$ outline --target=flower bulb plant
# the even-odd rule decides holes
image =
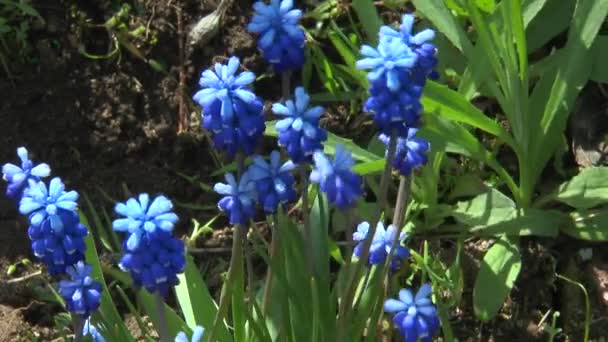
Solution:
[[[238,153],[249,155],[253,153],[260,140],[264,130],[263,101],[253,93],[250,86],[255,79],[255,74],[248,72],[237,73],[240,63],[239,58],[232,56],[226,65],[216,63],[214,68],[204,71],[199,81],[202,89],[195,94],[193,98],[202,108],[203,127],[211,133],[215,147],[232,158]]]
[[[257,43],[257,44],[265,59],[278,72],[282,72],[301,68],[304,63],[305,32],[298,25],[299,21],[302,16],[302,11],[298,9],[293,9],[293,0],[271,0],[268,5],[261,1],[255,2],[253,6],[255,13],[247,28],[249,32],[260,34]]]

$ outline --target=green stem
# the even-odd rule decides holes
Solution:
[[[171,338],[169,334],[165,312],[165,305],[163,297],[158,291],[154,295],[157,308],[158,312],[158,318],[159,322],[158,326],[159,342],[170,342]]]
[[[582,291],[584,295],[585,299],[585,318],[584,337],[583,342],[589,342],[589,334],[591,318],[591,310],[589,297],[588,293],[586,289],[582,284],[556,273],[557,278],[561,279],[575,286],[579,287]]]
[[[231,300],[236,273],[241,268],[243,261],[243,236],[245,232],[244,228],[239,223],[234,226],[233,240],[231,254],[230,263],[226,280],[221,290],[219,307],[211,329],[208,335],[207,341],[214,342],[214,338],[220,326],[226,317]],[[240,152],[236,157],[238,173],[239,177],[244,173],[244,157]]]
[[[388,184],[391,178],[392,164],[395,156],[397,139],[397,132],[393,131],[390,139],[384,171],[381,179],[379,196],[378,201],[378,209],[376,213],[374,222],[370,222],[371,226],[363,245],[362,251],[354,271],[348,282],[349,286],[340,304],[339,313],[339,323],[338,340],[342,339],[350,315],[354,310],[351,304],[356,290],[359,278],[364,267],[367,267],[367,262],[369,255],[371,244],[377,228],[377,225],[385,208],[387,201]]]
[[[302,191],[302,214],[304,226],[303,230],[303,234],[305,239],[306,247],[305,245],[307,256],[309,269],[311,276],[314,272],[313,265],[313,253],[312,234],[310,224],[309,210],[308,195],[308,184],[309,186],[308,177],[307,166],[303,164],[299,166],[299,171],[303,190]]]
[[[81,316],[76,314],[72,314],[72,324],[74,331],[74,342],[79,342],[82,340],[83,336],[83,329],[85,321]]]
[[[279,251],[280,245],[280,237],[278,221],[278,217],[276,213],[272,215],[273,228],[271,231],[272,236],[271,241],[269,255],[270,260],[276,260]],[[262,309],[265,314],[268,314],[270,307],[269,307],[271,291],[272,291],[272,286],[273,270],[271,265],[269,265],[266,277],[264,290],[262,304]]]
[[[234,232],[232,250],[229,268],[227,277],[221,291],[219,307],[212,328],[209,332],[207,341],[213,342],[220,325],[224,320],[228,310],[230,303],[232,288],[235,278],[236,270],[242,262],[243,257],[242,240],[243,229],[242,229],[241,225],[235,225]]]

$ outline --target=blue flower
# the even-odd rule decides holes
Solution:
[[[79,218],[77,213],[73,211],[61,211],[59,215],[63,228],[60,232],[52,229],[50,220],[45,220],[39,226],[31,225],[28,229],[28,234],[31,241],[31,245],[34,255],[47,265],[49,273],[53,276],[65,273],[66,269],[74,265],[83,260],[86,247],[84,239],[87,236],[88,232],[85,226],[79,223]]]
[[[393,319],[394,323],[406,342],[426,341],[430,342],[440,325],[436,309],[431,300],[430,296],[432,292],[432,287],[428,284],[423,284],[414,297],[409,289],[403,289],[399,291],[399,299],[389,299],[384,302],[384,311],[391,313],[396,313]]]
[[[211,132],[215,147],[225,151],[231,156],[240,151],[248,155],[252,153],[259,142],[265,128],[263,114],[263,101],[255,95],[249,87],[255,79],[255,74],[248,72],[236,73],[239,66],[239,58],[231,57],[227,65],[217,63],[214,68],[203,72],[198,84],[203,88],[194,95],[194,100],[203,107],[203,127]]]
[[[230,224],[246,224],[248,220],[252,218],[255,214],[256,196],[255,183],[253,182],[249,173],[245,172],[240,178],[238,184],[235,178],[230,172],[225,175],[226,183],[216,183],[213,188],[218,194],[225,195],[218,203],[218,208],[222,211],[227,212],[229,217]]]
[[[388,26],[382,26],[380,30],[380,40],[399,40],[408,46],[415,52],[417,56],[416,71],[420,71],[425,76],[429,75],[433,73],[433,68],[437,65],[436,52],[436,48],[430,41],[434,39],[435,35],[435,31],[431,29],[426,29],[413,35],[413,28],[415,17],[411,14],[403,14],[402,21],[399,32]]]
[[[170,288],[178,284],[179,280],[177,274],[183,272],[185,265],[185,249],[183,241],[175,238],[169,232],[162,230],[157,230],[154,232],[143,235],[138,247],[132,250],[127,249],[119,264],[121,269],[130,273],[136,287],[143,287],[151,293],[159,292],[162,296],[166,295]]]
[[[407,45],[400,41],[396,40],[389,40],[381,41],[377,50],[367,45],[363,45],[361,49],[361,54],[367,57],[356,62],[357,69],[372,69],[368,74],[368,79],[373,82],[384,76],[385,83],[387,88],[394,92],[398,91],[402,87],[400,73],[414,66],[417,60],[417,56]]]
[[[272,151],[270,157],[270,164],[265,161],[262,157],[258,156],[254,157],[253,162],[247,172],[256,185],[259,201],[263,206],[265,212],[271,214],[276,212],[279,203],[285,204],[296,199],[296,193],[293,187],[295,181],[291,171],[295,169],[295,165],[291,160],[281,164],[279,151]]]
[[[409,176],[413,170],[420,168],[428,162],[427,154],[430,148],[429,142],[421,138],[417,138],[416,135],[419,129],[413,128],[409,128],[407,138],[398,137],[393,165],[403,176]],[[390,142],[390,137],[386,135],[382,134],[378,137],[384,144],[388,146]]]
[[[127,249],[132,250],[138,247],[144,233],[153,233],[159,230],[170,232],[172,231],[179,218],[172,210],[173,206],[172,202],[164,196],[157,196],[150,204],[150,199],[148,194],[144,193],[139,195],[138,199],[134,198],[130,198],[124,203],[117,203],[115,207],[115,212],[126,218],[120,218],[113,221],[113,229],[116,231],[126,232],[130,234],[126,244]]]
[[[93,342],[105,342],[105,338],[99,332],[95,326],[90,322],[90,318],[85,321],[85,323],[83,327],[83,331],[82,335],[85,336],[90,335]]]
[[[397,233],[394,225],[390,225],[386,230],[382,222],[378,222],[376,230],[372,239],[368,260],[368,265],[377,265],[385,262],[386,259],[391,252],[392,243]],[[370,226],[368,222],[362,222],[357,226],[357,230],[353,235],[353,240],[358,242],[354,250],[354,255],[360,257],[363,251],[364,244],[368,234]],[[401,261],[409,257],[410,255],[408,248],[402,245],[407,235],[402,231],[399,236],[399,241],[392,260],[391,263],[391,270],[394,271],[398,266]]]
[[[91,276],[92,267],[81,261],[74,266],[66,269],[72,280],[62,280],[59,284],[59,292],[66,302],[66,307],[68,311],[75,313],[83,317],[87,317],[99,307],[100,303],[102,288],[101,284],[93,279]]]
[[[305,35],[302,29],[297,25],[302,15],[302,11],[298,9],[293,9],[293,0],[272,0],[268,6],[260,0],[253,5],[255,12],[251,22],[248,26],[248,31],[259,34],[258,45],[259,49],[263,52],[265,60],[273,65],[276,71],[281,72],[285,70],[300,68],[304,62],[304,51]]]
[[[355,203],[357,199],[362,193],[361,177],[350,170],[354,164],[352,157],[349,152],[346,151],[342,145],[337,145],[334,160],[330,162],[326,155],[319,151],[314,153],[315,168],[310,175],[310,181],[320,185],[320,189],[326,193],[329,201],[341,209],[345,209]]]
[[[255,100],[256,96],[248,87],[255,79],[255,74],[251,72],[244,72],[236,75],[240,62],[237,57],[231,57],[226,66],[218,63],[215,64],[214,70],[204,70],[198,84],[203,88],[194,95],[194,100],[204,107],[208,107],[217,101],[221,101],[221,108],[220,112],[223,118],[227,120],[231,119],[234,113],[234,109],[233,104],[236,99],[249,103]]]
[[[19,207],[20,214],[29,215],[29,220],[31,225],[38,226],[48,219],[50,223],[51,228],[57,232],[61,232],[63,228],[63,223],[60,217],[61,212],[66,211],[75,211],[77,207],[78,193],[74,191],[65,192],[65,187],[60,178],[56,177],[50,181],[48,189],[45,183],[41,181],[37,182],[33,180],[29,180],[29,186],[24,192]]]
[[[187,335],[183,332],[179,332],[175,338],[174,342],[199,342],[201,339],[204,333],[204,328],[200,326],[196,326],[193,330],[192,338],[188,339]]]
[[[297,164],[304,161],[317,150],[322,148],[321,142],[327,140],[327,133],[319,127],[319,120],[324,110],[321,106],[309,107],[309,96],[302,87],[295,88],[295,102],[289,99],[285,104],[277,103],[273,104],[272,108],[273,112],[286,118],[278,120],[275,125],[276,129],[279,133],[279,145],[284,146],[291,159]]]
[[[4,164],[2,168],[3,178],[8,184],[6,192],[7,196],[17,202],[21,199],[23,192],[27,186],[29,180],[39,181],[42,178],[48,177],[51,171],[49,165],[44,163],[34,166],[33,162],[29,159],[27,150],[24,146],[17,149],[17,154],[21,161],[21,167],[10,163]]]

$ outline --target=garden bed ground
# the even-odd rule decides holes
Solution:
[[[92,23],[102,23],[117,10],[108,1],[71,2],[63,1],[33,1],[45,22],[34,26],[30,34],[32,63],[15,63],[12,70],[14,80],[0,78],[0,162],[16,160],[15,147],[26,145],[36,160],[51,164],[53,174],[62,178],[68,187],[88,196],[97,207],[112,210],[108,197],[118,200],[125,199],[125,188],[132,192],[164,193],[179,203],[211,204],[211,209],[180,205],[176,208],[182,219],[177,233],[184,234],[191,228],[191,217],[202,223],[216,214],[213,204],[217,197],[180,175],[195,176],[204,184],[213,184],[219,178],[210,176],[215,169],[207,140],[198,126],[198,109],[190,103],[189,96],[195,88],[200,71],[214,61],[221,61],[231,55],[239,55],[248,69],[260,74],[266,68],[255,48],[254,38],[243,29],[251,11],[249,1],[238,0],[231,5],[217,35],[188,59],[180,61],[178,45],[180,25],[186,32],[197,20],[217,7],[216,1],[168,0],[131,1],[134,7],[131,25],[145,25],[158,41],[154,46],[144,41],[141,45],[146,57],[155,59],[165,65],[167,74],[156,71],[123,47],[120,58],[93,60],[82,55],[79,48],[95,54],[106,54],[110,41],[106,32],[97,28],[82,29],[81,17]],[[471,291],[479,259],[488,243],[475,239],[466,244],[464,305],[453,311],[453,329],[461,341],[518,341],[547,339],[537,325],[544,313],[551,308],[562,311],[571,341],[580,341],[583,303],[576,289],[566,288],[553,280],[554,266],[593,285],[593,280],[604,279],[603,287],[608,286],[606,251],[595,248],[593,262],[580,263],[577,251],[583,246],[571,240],[546,241],[529,239],[523,242],[525,247],[523,271],[513,294],[497,319],[483,325],[474,319],[471,303]],[[11,265],[24,258],[34,259],[30,252],[25,223],[18,214],[13,204],[0,195],[0,341],[28,340],[34,335],[45,341],[60,336],[53,328],[53,315],[61,311],[44,303],[35,290],[44,284],[38,277],[7,284],[9,279],[29,274],[33,271],[20,266],[10,278],[6,272]],[[604,310],[607,299],[592,293],[595,310],[592,337],[608,336],[608,321]],[[277,100],[279,92],[276,79],[264,79],[255,87],[266,100]],[[179,101],[185,102],[183,110],[191,120],[188,128],[178,134]],[[451,243],[433,242],[434,247],[446,258],[454,255]],[[180,64],[188,87],[183,101],[179,90]],[[204,261],[217,265],[224,255],[215,254]],[[221,238],[203,244],[222,244]],[[176,13],[183,12],[181,26]]]

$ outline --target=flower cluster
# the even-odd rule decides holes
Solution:
[[[264,131],[263,106],[263,101],[253,93],[249,86],[255,79],[255,75],[251,72],[236,73],[240,63],[238,57],[231,57],[226,65],[217,63],[214,68],[203,72],[198,84],[203,88],[194,95],[194,100],[202,106],[203,112],[203,127],[212,133],[215,147],[226,152],[229,156],[234,156],[238,151],[247,155],[252,154]]]
[[[21,214],[28,216],[29,226],[28,231],[33,252],[41,261],[47,265],[49,273],[53,276],[64,274],[67,268],[84,259],[85,246],[84,239],[87,234],[87,229],[79,223],[79,218],[76,212],[78,196],[77,191],[65,191],[65,187],[60,178],[53,178],[48,185],[40,179],[50,176],[50,167],[44,163],[34,166],[25,147],[18,147],[17,153],[22,162],[21,167],[8,163],[2,167],[3,177],[7,182],[7,196],[18,201],[18,208]]]
[[[432,287],[428,284],[423,284],[415,295],[408,289],[399,290],[398,299],[389,299],[384,302],[384,311],[391,313],[395,313],[393,321],[399,331],[404,337],[406,342],[427,341],[431,341],[433,336],[438,329],[440,325],[436,309],[431,300]]]
[[[435,46],[430,42],[434,37],[434,30],[428,29],[416,34],[412,33],[414,21],[413,15],[407,14],[402,17],[402,22],[399,32],[388,26],[383,26],[379,32],[380,42],[377,49],[364,45],[360,51],[365,58],[357,61],[357,68],[369,70],[368,77],[370,81],[370,96],[365,104],[365,110],[373,114],[374,121],[382,133],[381,138],[386,144],[394,133],[398,135],[397,154],[394,161],[394,166],[405,176],[409,175],[412,171],[426,162],[426,153],[429,147],[427,142],[415,136],[420,120],[420,114],[423,108],[420,101],[423,89],[427,79],[435,76],[434,68],[437,63]]]
[[[218,207],[220,210],[228,213],[230,224],[246,224],[248,220],[252,218],[255,213],[256,197],[255,183],[251,181],[251,176],[249,172],[245,172],[240,178],[238,183],[233,175],[229,173],[225,175],[226,183],[218,183],[214,185],[214,189],[218,194],[225,195],[218,203]]]
[[[185,265],[185,248],[183,242],[172,235],[172,231],[179,218],[172,211],[173,206],[170,200],[163,196],[158,196],[151,201],[148,194],[140,194],[137,199],[132,198],[123,203],[118,203],[115,207],[115,212],[123,217],[113,221],[113,230],[129,233],[123,244],[125,251],[119,264],[122,270],[129,272],[137,287],[143,287],[152,293],[157,292],[164,296],[171,287],[179,283],[177,274],[183,272]]]
[[[66,269],[71,279],[59,281],[59,292],[65,301],[67,310],[86,318],[90,316],[91,312],[96,311],[100,304],[102,288],[101,284],[94,280],[91,276],[92,267],[81,261],[74,266]]]
[[[18,203],[21,199],[23,192],[27,187],[29,181],[38,181],[42,178],[48,177],[51,171],[50,166],[44,163],[34,166],[33,162],[29,159],[28,152],[25,147],[19,147],[17,150],[17,154],[21,161],[21,166],[19,166],[9,163],[4,164],[2,168],[3,179],[8,183],[6,191],[6,196]]]
[[[296,199],[296,193],[294,189],[294,178],[291,172],[296,166],[291,160],[281,164],[280,155],[279,151],[272,151],[270,155],[270,163],[268,163],[260,156],[255,157],[252,164],[247,171],[251,178],[255,183],[259,201],[266,213],[271,214],[276,212],[279,203],[285,204]]]
[[[255,14],[248,26],[248,31],[259,34],[258,47],[263,53],[265,60],[272,65],[277,72],[301,68],[304,62],[304,52],[305,36],[304,31],[297,25],[302,15],[302,11],[298,9],[293,9],[293,0],[273,0],[267,5],[260,1],[253,4]]]
[[[319,106],[309,107],[310,98],[302,87],[295,88],[295,101],[289,100],[284,104],[278,103],[273,104],[272,109],[274,113],[284,117],[276,122],[275,127],[279,135],[278,139],[279,145],[284,147],[291,159],[296,163],[308,161],[311,155],[316,151],[322,148],[322,142],[327,139],[327,133],[323,129],[319,127],[319,118],[325,110]]]
[[[368,258],[368,265],[377,265],[385,262],[391,252],[394,239],[396,238],[397,230],[394,225],[390,225],[386,230],[382,222],[378,222],[372,241]],[[409,257],[410,255],[409,249],[402,244],[406,238],[406,233],[400,232],[397,247],[393,255],[390,267],[391,271],[395,271],[401,261]],[[368,222],[362,222],[357,226],[357,230],[353,235],[353,240],[358,242],[354,250],[354,255],[360,257],[363,251],[363,246],[368,235],[370,226]]]
[[[430,146],[426,140],[416,137],[417,128],[409,128],[406,137],[397,137],[396,149],[393,161],[393,167],[399,171],[403,175],[409,175],[414,170],[424,165],[428,160],[427,156]],[[390,137],[386,135],[382,134],[378,137],[387,147],[390,143]]]
[[[310,181],[319,184],[320,189],[326,193],[329,201],[334,204],[340,209],[344,209],[353,205],[362,193],[362,178],[351,170],[354,162],[350,153],[346,151],[343,145],[337,145],[336,148],[334,160],[330,161],[320,150],[314,153],[315,168],[310,175]]]

